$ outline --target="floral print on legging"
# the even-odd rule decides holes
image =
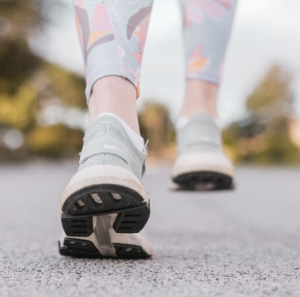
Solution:
[[[73,0],[74,4],[76,24],[85,64],[86,90],[86,96],[88,101],[92,91],[93,84],[100,78],[111,75],[121,76],[133,83],[139,94],[139,84],[140,68],[150,17],[153,0]],[[203,80],[214,83],[219,83],[221,75],[222,64],[230,33],[237,0],[181,0],[185,41],[187,70],[186,78]],[[168,11],[165,13],[167,19]]]
[[[89,101],[93,85],[99,78],[111,75],[121,76],[131,81],[138,89],[141,60],[147,32],[152,4],[152,0],[74,0],[75,13],[75,17],[77,29],[85,63],[86,91],[86,96]]]
[[[182,0],[182,11],[184,32],[186,59],[186,79],[192,79],[201,80],[216,84],[220,84],[224,57],[232,26],[237,0]]]

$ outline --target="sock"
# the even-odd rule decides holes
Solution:
[[[187,117],[182,117],[180,116],[176,121],[176,129],[181,129],[185,127],[190,121],[194,115],[193,116]],[[217,118],[215,118],[211,116],[212,119],[219,128],[221,127],[221,124],[219,119]]]
[[[98,115],[107,115],[115,117],[117,120],[121,122],[131,140],[136,147],[139,151],[143,151],[144,149],[144,139],[129,126],[126,122],[116,115],[111,113],[105,112],[107,113],[102,113]]]

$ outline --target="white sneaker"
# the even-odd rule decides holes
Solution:
[[[141,181],[145,168],[146,148],[142,151],[138,150],[132,141],[122,123],[115,115],[104,114],[97,117],[89,126],[85,134],[83,148],[81,153],[79,170],[72,178],[64,191],[61,199],[62,225],[65,233],[60,242],[60,253],[64,255],[85,256],[92,254],[98,257],[106,256],[110,257],[123,256],[125,249],[127,257],[150,256],[153,252],[148,243],[138,234],[128,234],[140,232],[148,221],[150,214],[150,208],[148,194]]]
[[[215,120],[209,114],[196,114],[184,126],[177,129],[178,156],[172,169],[172,179],[175,184],[174,189],[199,190],[219,190],[232,189],[234,186],[234,168],[231,162],[224,153],[222,146],[221,133],[220,129]]]

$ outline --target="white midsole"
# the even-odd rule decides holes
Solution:
[[[193,172],[206,171],[215,172],[227,175],[233,178],[234,176],[234,168],[230,160],[222,153],[193,153],[181,156],[177,158],[172,169],[172,177],[173,179],[180,175]]]
[[[113,244],[115,243],[129,245],[133,245],[140,246],[149,256],[153,254],[153,250],[150,244],[146,241],[142,235],[138,233],[128,234],[120,233],[116,233],[112,227],[117,215],[115,214],[98,217],[94,217],[93,220],[94,232],[89,236],[84,237],[82,236],[78,237],[72,236],[68,236],[63,232],[61,236],[60,241],[61,246],[64,246],[64,238],[87,240],[93,243],[98,250],[102,256],[111,257],[117,257]]]
[[[143,198],[143,202],[148,202],[148,195],[144,187],[136,176],[132,172],[125,168],[119,166],[109,165],[95,165],[86,168],[78,172],[74,175],[65,189],[62,195],[61,202],[61,208],[62,208],[66,200],[74,193],[84,188],[95,185],[108,184],[118,185],[130,188],[139,194]]]

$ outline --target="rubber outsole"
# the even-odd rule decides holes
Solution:
[[[192,172],[179,175],[173,178],[173,182],[174,182],[180,186],[177,190],[202,191],[230,190],[234,188],[234,184],[233,179],[231,176],[216,172],[210,171],[198,171],[196,172]]]
[[[59,250],[60,254],[64,256],[69,256],[79,258],[89,258],[93,259],[100,258],[105,258],[97,249],[91,241],[71,238],[64,238],[63,248],[58,241]],[[142,259],[152,257],[149,255],[144,251],[142,247],[135,245],[124,244],[118,243],[113,243],[114,248],[115,252],[117,258],[128,259]]]
[[[63,244],[63,248],[60,244],[60,241],[58,241],[59,251],[60,254],[64,256],[70,256],[78,258],[103,258],[103,257],[99,252],[92,242],[85,240],[66,238],[65,239]]]
[[[113,226],[114,230],[118,233],[137,233],[143,229],[149,219],[150,213],[150,202],[146,203],[142,197],[135,191],[127,187],[118,185],[108,184],[103,184],[86,187],[74,193],[67,198],[62,207],[62,211],[63,213],[61,218],[64,231],[69,236],[89,236],[93,231],[93,225],[92,218],[95,216],[99,216],[116,213],[118,214]]]

